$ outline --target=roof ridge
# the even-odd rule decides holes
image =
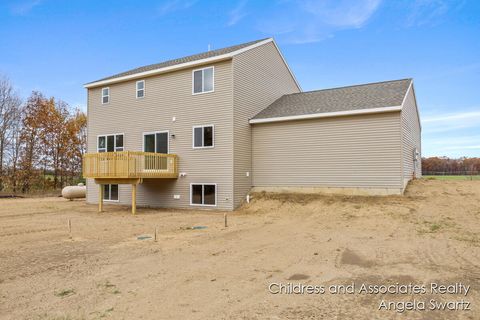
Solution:
[[[175,58],[167,60],[165,60],[155,63],[142,66],[125,71],[126,72],[141,68],[143,68],[156,65],[165,63],[177,60],[185,59],[190,57],[199,55],[207,53],[212,53],[228,49],[239,46],[247,46],[252,45],[256,43],[270,39],[270,37],[266,38],[260,39],[246,42],[234,45],[232,45],[212,50],[208,51],[204,51]]]
[[[414,79],[412,78],[402,78],[404,79],[390,80],[381,81],[366,83],[351,85],[335,87],[322,89],[298,92],[284,95],[281,97],[286,96],[288,96],[302,94],[318,92],[323,91],[336,90],[340,89],[356,87],[360,87],[370,85],[380,84],[394,82],[406,81],[407,80],[411,81]]]
[[[109,76],[90,82],[86,83],[87,85],[102,81],[113,79],[119,77],[123,75],[139,73],[146,69],[155,69],[157,65],[160,69],[160,65],[165,65],[170,63],[177,64],[181,63],[182,60],[189,60],[187,59],[203,55],[209,55],[214,56],[221,55],[222,51],[229,51],[234,52],[273,38],[269,37],[265,38],[254,40],[220,48],[213,50],[200,52],[171,59],[165,60],[155,63],[153,63],[129,69],[125,71],[116,73],[116,74]]]

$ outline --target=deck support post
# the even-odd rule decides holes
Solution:
[[[104,189],[104,185],[102,184],[98,184],[99,188],[99,194],[98,207],[98,211],[99,213],[103,212],[103,207]]]
[[[137,184],[135,183],[133,184],[132,185],[132,214],[135,215],[136,213],[136,194]]]

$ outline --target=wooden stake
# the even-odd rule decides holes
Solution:
[[[99,185],[99,195],[98,206],[99,204],[98,211],[99,213],[103,212],[103,207],[104,189],[104,185],[100,184]]]
[[[135,215],[136,213],[136,189],[137,185],[136,184],[132,184],[132,214]]]
[[[224,226],[227,227],[228,227],[227,220],[227,213],[224,213]]]
[[[157,239],[157,227],[155,227],[154,240],[156,243]]]
[[[71,234],[72,232],[71,219],[68,219],[68,225],[69,233],[69,237],[72,238],[72,234]]]

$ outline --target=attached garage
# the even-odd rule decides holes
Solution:
[[[354,194],[402,194],[409,180],[421,176],[420,156],[421,152],[420,137],[421,130],[412,79],[400,80],[284,95],[251,119],[253,142],[253,185],[255,190],[280,191],[317,191]]]

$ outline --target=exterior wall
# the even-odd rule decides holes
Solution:
[[[190,183],[217,183],[217,209],[233,210],[233,154],[232,143],[233,139],[232,94],[232,60],[214,63],[214,92],[202,94],[192,95],[192,70],[200,68],[187,69],[145,78],[145,98],[136,99],[135,80],[110,85],[110,104],[101,105],[101,87],[90,89],[88,93],[88,152],[96,152],[97,136],[103,134],[124,133],[124,150],[143,151],[143,133],[168,130],[170,134],[175,134],[175,138],[169,137],[170,152],[179,155],[179,171],[188,174],[177,179],[146,179],[139,186],[137,192],[137,205],[142,206],[189,208],[190,204]],[[214,125],[214,149],[192,149],[192,127],[196,125]],[[129,205],[131,201],[131,185],[119,185],[119,203]],[[90,178],[87,182],[87,202],[92,203],[98,202],[98,188]],[[173,195],[180,195],[181,199],[174,199]]]
[[[283,95],[300,91],[286,65],[274,44],[271,42],[238,55],[233,58],[233,65],[234,111],[233,115],[234,123],[234,207],[239,206],[252,186],[252,140],[251,127],[248,120]]]
[[[253,125],[253,151],[254,175],[253,183],[256,189],[271,187],[362,188],[385,189],[386,193],[402,193],[400,125],[400,112],[386,113],[305,120],[258,124]]]
[[[404,102],[401,114],[402,138],[402,154],[403,176],[404,189],[409,182],[415,174],[415,178],[420,178],[422,174],[421,171],[421,130],[415,96],[414,89],[412,84]],[[414,156],[413,154],[415,147],[420,154],[417,161],[414,161]]]

